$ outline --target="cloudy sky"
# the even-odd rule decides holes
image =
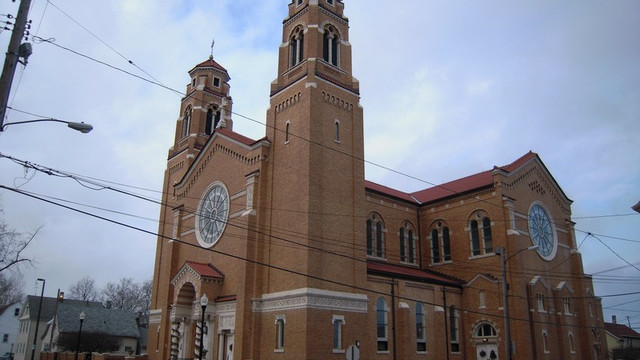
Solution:
[[[406,191],[413,191],[509,163],[532,149],[538,153],[567,195],[574,201],[573,213],[586,273],[594,274],[596,294],[602,295],[606,320],[614,314],[640,331],[640,216],[629,208],[640,200],[640,1],[634,0],[600,1],[501,1],[347,0],[345,13],[349,17],[355,76],[360,80],[365,119],[365,142],[367,179]],[[234,111],[255,121],[234,117],[234,130],[253,138],[263,137],[270,82],[275,78],[282,22],[287,12],[287,0],[162,0],[58,1],[34,0],[30,12],[33,53],[26,68],[20,65],[15,78],[6,122],[46,117],[93,123],[94,131],[84,135],[54,123],[9,126],[0,136],[0,151],[3,155],[62,171],[159,201],[167,150],[172,144],[181,96],[166,88],[184,92],[190,68],[209,57],[211,41],[215,38],[214,57],[230,72]],[[34,282],[39,276],[47,279],[45,295],[54,296],[58,288],[65,289],[85,275],[95,278],[99,286],[126,276],[139,282],[152,277],[156,238],[152,235],[107,222],[7,190],[0,190],[0,202],[6,222],[24,233],[43,227],[26,255],[34,259],[34,268],[23,267],[27,293],[39,293]],[[0,158],[0,184],[156,233],[159,205],[73,179],[36,172],[6,158]],[[16,14],[18,4],[3,0],[0,14]],[[11,31],[0,32],[0,48],[6,49]],[[384,170],[375,164],[397,170],[413,178]],[[607,296],[632,292],[629,296]]]

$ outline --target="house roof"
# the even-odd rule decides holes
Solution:
[[[212,265],[211,264],[207,264],[190,261],[186,261],[186,265],[187,265],[197,273],[201,276],[222,279],[224,279],[224,274]]]
[[[21,312],[21,317],[25,311],[29,310],[29,317],[31,321],[35,321],[38,316],[38,309],[40,309],[40,321],[48,321],[53,318],[55,311],[57,298],[53,297],[42,297],[42,307],[40,307],[40,296],[28,295],[25,301],[25,303]],[[80,300],[65,300],[62,302],[73,304],[77,303],[82,304],[86,303],[90,306],[97,307],[102,307],[102,303],[98,302],[88,302]]]
[[[400,278],[408,280],[430,283],[450,286],[461,287],[464,281],[459,279],[442,274],[434,271],[412,267],[396,265],[382,262],[372,261],[367,261],[367,272],[370,274],[380,275],[389,277]]]
[[[605,322],[605,330],[617,338],[635,338],[640,339],[640,334],[627,326],[622,324],[613,323],[609,323]]]
[[[136,314],[131,311],[94,306],[92,303],[79,302],[69,302],[65,300],[58,305],[57,328],[60,333],[78,332],[80,324],[79,317],[80,313],[84,312],[85,316],[82,327],[82,332],[101,334],[113,336],[138,338],[140,335],[136,319]]]

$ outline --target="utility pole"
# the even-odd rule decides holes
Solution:
[[[22,43],[22,39],[25,33],[29,8],[30,8],[31,0],[21,0],[18,12],[15,21],[13,31],[5,58],[4,66],[0,80],[0,132],[4,121],[10,92],[17,64],[22,54],[20,54],[20,48]],[[30,55],[30,50],[28,55],[24,53],[26,61],[26,56]]]
[[[508,294],[509,288],[507,281],[506,266],[507,257],[506,256],[506,248],[500,247],[495,249],[496,255],[499,255],[501,263],[502,269],[502,288],[504,309],[505,323],[505,334],[506,360],[512,360],[512,344],[511,339],[510,318],[508,298]]]

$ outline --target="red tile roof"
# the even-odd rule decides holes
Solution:
[[[413,193],[409,195],[414,197],[421,203],[426,203],[472,191],[492,186],[493,184],[493,177],[492,172],[496,170],[501,170],[509,173],[514,171],[531,160],[539,156],[535,153],[530,151],[510,164],[499,167],[495,166],[492,170],[488,170],[469,176]]]
[[[391,196],[407,201],[414,203],[417,203],[417,200],[409,194],[404,192],[387,187],[370,181],[365,180],[365,189],[373,191],[386,195]]]
[[[219,128],[215,130],[215,131],[230,138],[234,140],[242,143],[248,146],[250,146],[256,143],[266,139],[266,137],[264,137],[258,140],[254,140],[250,138],[230,130],[226,128]]]
[[[196,69],[196,68],[211,67],[215,68],[222,71],[226,73],[228,71],[213,59],[214,58],[210,56],[207,60],[201,63],[196,65],[193,69],[188,72],[190,72]]]
[[[622,338],[635,338],[640,339],[640,334],[627,326],[620,324],[609,323],[605,322],[605,330],[613,335],[619,339]]]
[[[440,284],[460,287],[465,281],[442,274],[429,270],[423,270],[418,268],[403,266],[380,262],[372,261],[367,261],[367,269],[368,273],[398,278],[409,279],[409,280]]]
[[[224,279],[224,274],[210,264],[207,264],[190,261],[186,261],[186,264],[199,274],[201,276],[215,278],[220,279]]]

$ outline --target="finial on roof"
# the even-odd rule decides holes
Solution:
[[[213,58],[213,50],[215,42],[215,38],[214,40],[213,38],[211,46],[211,51],[209,59],[212,60]]]

